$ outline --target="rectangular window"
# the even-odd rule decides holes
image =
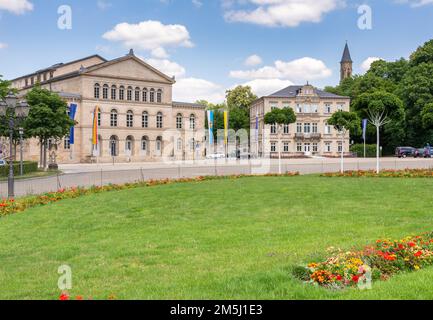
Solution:
[[[302,129],[302,123],[297,123],[297,133],[302,133],[303,132]]]
[[[318,143],[313,143],[312,150],[312,152],[317,153],[318,151]]]
[[[122,87],[119,91],[119,100],[124,100],[124,90]]]
[[[271,152],[276,152],[276,142],[271,142]]]
[[[302,143],[297,143],[297,152],[302,152]]]
[[[325,112],[326,114],[330,114],[332,111],[332,109],[331,104],[325,104]]]
[[[340,105],[337,106],[337,110],[339,111],[343,111],[344,107],[344,106],[340,104]]]
[[[325,152],[330,153],[332,149],[331,148],[331,143],[329,142],[325,142]]]
[[[142,127],[144,128],[148,128],[148,114],[146,113],[145,112],[142,116]]]
[[[331,126],[327,124],[325,124],[325,133],[326,135],[330,135],[331,133]]]
[[[297,103],[296,112],[298,113],[302,113],[302,105],[298,104]]]
[[[98,126],[101,126],[101,112],[98,112],[97,123]]]
[[[284,144],[283,148],[284,152],[289,152],[289,142],[284,142]]]
[[[70,137],[68,136],[67,135],[64,139],[64,149],[66,150],[70,150],[71,148],[70,141]]]
[[[309,123],[305,123],[304,126],[304,133],[307,134],[311,133],[311,124]]]
[[[136,90],[135,93],[135,101],[138,101],[136,102],[140,101],[140,91]]]
[[[277,125],[276,124],[272,124],[271,127],[271,134],[276,134],[277,132]]]
[[[313,123],[312,126],[312,133],[318,133],[318,124],[317,123]]]
[[[338,151],[339,153],[343,152],[343,146],[342,142],[338,142]]]
[[[111,98],[112,100],[116,100],[116,88],[113,87],[111,90]]]
[[[304,113],[311,113],[311,105],[309,105],[305,104],[304,107]]]
[[[290,125],[286,124],[284,126],[284,134],[289,134],[290,132],[289,126]]]

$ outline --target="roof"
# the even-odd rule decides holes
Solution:
[[[346,43],[343,54],[341,62],[344,63],[344,62],[348,62],[352,63],[353,62],[351,56],[349,48],[347,43]]]
[[[205,106],[200,104],[194,103],[182,102],[178,102],[172,101],[173,107],[185,107],[196,108],[200,108],[204,109],[207,107]]]
[[[294,85],[285,88],[266,97],[285,98],[295,98],[298,94],[299,90],[305,86],[302,85]],[[321,90],[314,88],[314,90],[315,94],[319,96],[321,98],[348,98],[350,97],[341,96]]]
[[[95,54],[96,55],[93,55],[82,58],[65,63],[57,63],[49,67],[42,69],[39,70],[29,74],[21,76],[10,81],[14,81],[20,79],[29,77],[33,75],[35,75],[48,71],[54,70],[60,67],[63,67],[72,64],[77,63],[81,61],[87,60],[95,57],[101,59],[101,60],[106,62],[107,60],[99,55]]]

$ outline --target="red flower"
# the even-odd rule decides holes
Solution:
[[[76,300],[80,300],[78,301],[84,300],[83,296],[78,296],[77,295]]]
[[[422,251],[419,251],[413,255],[416,257],[420,257],[422,255]]]
[[[414,247],[417,245],[413,242],[409,242],[408,244],[410,247]]]
[[[62,293],[59,298],[59,300],[64,301],[70,300],[68,299],[70,298],[69,295],[67,293]]]
[[[398,248],[402,250],[404,249],[404,246],[401,244],[400,245],[399,243]]]
[[[337,281],[341,281],[342,280],[342,276],[341,275],[337,275],[336,278]]]
[[[352,281],[356,283],[358,283],[359,279],[359,276],[356,276],[356,275],[352,277]]]

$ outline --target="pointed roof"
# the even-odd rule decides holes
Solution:
[[[347,41],[346,43],[343,54],[342,58],[341,63],[348,62],[352,63],[353,62],[351,58],[350,50],[349,49]]]

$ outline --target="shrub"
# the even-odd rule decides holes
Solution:
[[[356,153],[358,157],[363,157],[364,155],[364,145],[362,144],[355,144],[351,146],[350,150],[352,153]],[[366,145],[366,157],[371,158],[372,158],[376,157],[376,153],[377,147],[374,143],[374,145]]]
[[[38,170],[38,163],[36,162],[29,162],[25,161],[27,162],[23,162],[23,174],[27,174],[39,171]],[[9,166],[8,164],[0,167],[0,177],[7,177],[9,174]],[[20,172],[20,163],[15,161],[13,165],[14,169],[14,174],[19,176]]]

